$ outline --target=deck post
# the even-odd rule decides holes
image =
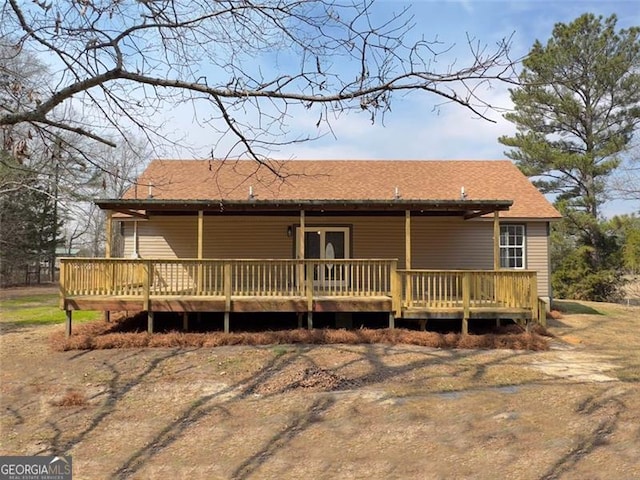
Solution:
[[[314,266],[313,262],[309,262],[306,266],[306,273],[305,286],[307,301],[307,326],[310,331],[313,327],[313,288]]]
[[[154,312],[152,311],[148,311],[147,314],[148,332],[149,334],[153,334],[154,330]]]
[[[105,235],[105,258],[111,258],[112,248],[112,211],[110,210],[106,212]]]
[[[70,337],[72,333],[72,310],[66,310],[65,332],[66,338]]]
[[[390,292],[392,300],[392,312],[397,316],[401,316],[402,304],[401,306],[402,298],[401,300],[402,292],[401,281],[399,275],[397,271],[397,260],[395,260],[391,263],[390,270]]]
[[[189,330],[188,313],[189,312],[183,312],[183,329],[184,331],[188,331]]]
[[[143,278],[142,276],[143,284],[143,311],[149,311],[150,305],[150,296],[151,274],[151,270],[150,265],[148,261],[144,261],[142,265],[143,269]]]
[[[547,327],[546,304],[543,300],[539,300],[539,305],[538,310],[539,320],[540,324],[544,327]]]
[[[230,314],[231,306],[232,284],[232,266],[230,262],[224,262],[224,292],[225,300],[224,323],[224,332],[229,334],[230,326]]]
[[[389,329],[394,329],[395,327],[395,317],[393,312],[389,312]]]
[[[302,329],[303,327],[303,313],[301,312],[299,312],[297,313],[298,329]]]
[[[470,289],[471,285],[470,278],[470,272],[464,272],[462,282],[462,293],[463,307],[462,330],[462,334],[467,336],[468,332],[468,322],[470,315],[470,304],[471,300],[470,295]]]
[[[60,309],[65,309],[66,297],[66,264],[64,260],[60,260],[59,281],[59,291],[60,295],[59,302]]]
[[[224,333],[229,333],[230,331],[230,313],[229,311],[225,311],[224,314]]]
[[[500,269],[500,231],[499,212],[495,210],[494,214],[493,225],[493,245],[494,267],[495,272]]]
[[[411,251],[411,214],[410,210],[406,210],[405,213],[405,270],[411,270],[412,266]],[[411,276],[406,274],[405,294],[408,307],[411,305],[412,299]]]
[[[421,332],[422,331],[426,331],[427,320],[425,319],[421,319],[420,321],[419,319],[419,324]]]
[[[540,319],[537,284],[537,277],[535,273],[531,273],[529,276],[531,296],[532,312],[532,321],[536,323],[540,323]]]

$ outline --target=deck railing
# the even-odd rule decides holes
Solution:
[[[538,308],[536,272],[520,270],[481,271],[477,270],[399,270],[403,306],[432,309],[479,308],[486,307],[519,308]]]
[[[355,296],[359,297],[390,296],[393,303],[393,311],[399,312],[404,308],[424,308],[433,310],[491,308],[531,309],[533,318],[537,318],[540,307],[538,302],[536,272],[517,270],[484,271],[476,270],[397,270],[397,260],[391,259],[160,259],[88,259],[70,258],[61,260],[60,285],[62,298],[84,296],[143,297],[147,306],[149,297],[186,296],[221,296],[228,299],[232,296],[302,296],[310,300],[319,296],[336,297]]]
[[[376,296],[391,295],[392,284],[391,279],[397,261],[388,259],[308,259],[302,260],[272,259],[86,259],[61,259],[60,284],[64,296],[125,296],[132,297],[148,295],[155,296],[174,296],[178,295],[195,296],[305,296],[311,291],[314,295],[337,296]]]

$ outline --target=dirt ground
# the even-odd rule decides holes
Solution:
[[[143,349],[53,352],[48,344],[50,334],[64,326],[15,327],[5,323],[0,338],[0,454],[11,455],[64,453],[73,456],[74,479],[154,478],[225,479],[600,479],[640,479],[640,335],[637,328],[638,308],[599,304],[581,304],[583,311],[552,322],[550,330],[557,336],[548,352],[528,352],[504,350],[439,350],[425,347],[324,345],[320,346],[230,347],[190,349]]]

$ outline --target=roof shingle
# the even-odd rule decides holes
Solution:
[[[506,218],[559,218],[560,214],[525,176],[508,160],[467,161],[457,160],[440,161],[436,160],[415,161],[397,160],[289,160],[272,165],[280,172],[280,177],[251,161],[189,160],[154,160],[140,177],[136,186],[129,189],[122,198],[126,199],[147,198],[150,184],[153,198],[171,200],[247,200],[250,188],[257,200],[393,200],[397,192],[402,200],[460,200],[462,186],[468,200],[513,200],[514,204],[509,211],[501,212],[500,216]]]

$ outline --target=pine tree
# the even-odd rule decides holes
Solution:
[[[565,217],[568,232],[575,236],[577,247],[585,247],[586,270],[593,273],[613,268],[607,253],[610,249],[601,228],[601,206],[606,200],[607,179],[620,163],[620,155],[627,149],[640,121],[640,27],[623,29],[616,33],[617,17],[613,15],[606,19],[585,13],[570,24],[557,23],[546,45],[536,41],[523,63],[519,87],[510,91],[515,111],[504,116],[518,127],[515,136],[502,136],[499,141],[512,149],[505,152],[527,176],[531,177],[543,193],[554,195],[558,207]]]

